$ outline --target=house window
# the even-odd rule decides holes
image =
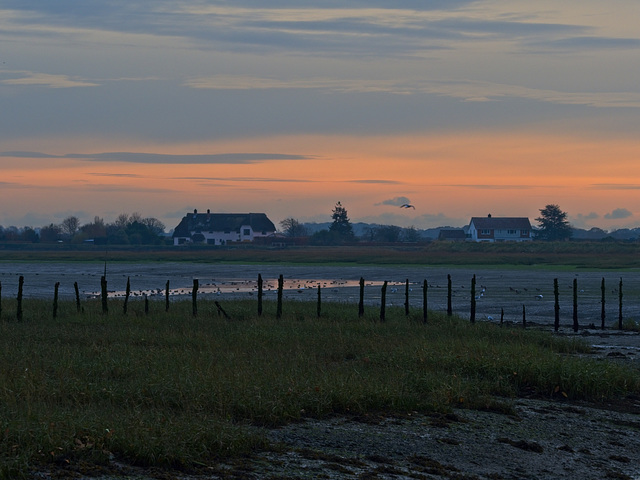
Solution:
[[[527,230],[521,230],[521,236],[527,236],[529,235],[529,231]]]
[[[516,235],[517,233],[517,231],[515,230],[508,230],[508,234],[511,235]]]
[[[491,234],[491,230],[489,229],[482,229],[480,233],[482,234],[480,235],[489,235]]]
[[[250,236],[251,232],[252,231],[248,228],[245,228],[243,231],[243,235],[246,236]]]

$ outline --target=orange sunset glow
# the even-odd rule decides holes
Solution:
[[[335,202],[342,201],[352,221],[426,228],[466,225],[472,215],[527,216],[533,221],[546,204],[559,204],[575,228],[634,228],[640,225],[640,145],[636,131],[640,121],[637,51],[640,47],[632,1],[624,0],[613,9],[602,2],[436,2],[359,6],[298,5],[288,2],[256,8],[251,2],[157,5],[130,2],[126,19],[108,2],[99,1],[87,9],[60,12],[44,1],[0,7],[0,39],[7,49],[0,53],[0,174],[0,225],[41,227],[75,214],[84,223],[98,216],[110,222],[121,213],[135,213],[160,219],[170,231],[187,211],[264,212],[277,224],[290,216],[304,222],[328,222]],[[398,208],[406,201],[416,206],[414,211]],[[44,43],[39,32],[48,32]]]

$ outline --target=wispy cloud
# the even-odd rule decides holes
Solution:
[[[66,75],[59,75],[40,73],[29,73],[26,75],[21,77],[1,80],[0,83],[8,85],[33,86],[39,86],[51,88],[63,88],[86,87],[94,87],[99,86],[99,84],[83,79],[75,77],[71,77]]]
[[[396,206],[400,206],[406,204],[410,204],[411,202],[409,198],[404,196],[400,196],[398,197],[393,197],[395,198],[385,200],[379,203],[374,204],[377,206],[383,205]]]
[[[253,182],[279,183],[283,182],[288,183],[315,183],[315,181],[310,179],[294,179],[276,178],[254,177],[174,177],[175,180],[192,180],[224,182],[248,182],[255,183]]]
[[[537,187],[530,185],[520,185],[514,184],[510,185],[500,184],[450,184],[448,185],[440,185],[442,186],[458,188],[466,188],[488,190],[493,190],[516,189],[531,189]]]
[[[354,180],[349,180],[345,181],[348,183],[367,184],[377,184],[394,185],[403,184],[403,182],[399,181],[392,180],[378,179],[358,179]]]
[[[606,183],[600,183],[598,184],[592,184],[592,188],[598,189],[611,190],[640,190],[640,184],[628,184]]]
[[[36,152],[13,151],[0,152],[0,156],[5,157],[28,158],[49,158],[76,159],[88,161],[113,162],[156,164],[247,164],[273,160],[304,160],[314,158],[313,156],[269,153],[230,153],[220,154],[182,155],[130,152],[113,152],[90,154],[81,154],[73,153],[61,155],[55,155]]]
[[[426,80],[422,79],[398,81],[374,79],[333,79],[325,78],[283,79],[242,75],[213,75],[215,76],[193,78],[185,81],[184,85],[190,88],[220,90],[259,90],[280,89],[285,90],[307,89],[343,93],[352,92],[367,93],[380,92],[405,95],[430,94],[454,98],[469,102],[485,102],[512,99],[526,99],[564,105],[583,105],[595,107],[640,107],[640,92],[566,92],[548,89],[541,89],[501,83],[451,79],[443,80]]]

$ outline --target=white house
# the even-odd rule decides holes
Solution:
[[[468,233],[468,237],[470,241],[479,242],[498,242],[511,241],[520,242],[532,240],[531,224],[528,218],[524,217],[493,217],[489,215],[486,217],[472,217],[470,223]]]
[[[184,216],[174,231],[173,238],[174,246],[189,243],[203,243],[211,245],[224,245],[235,242],[250,242],[259,237],[273,236],[276,231],[275,224],[263,213],[212,213],[208,209],[206,214],[195,211]]]

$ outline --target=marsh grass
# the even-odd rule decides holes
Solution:
[[[543,333],[468,321],[433,312],[424,326],[421,311],[406,318],[403,307],[389,307],[384,324],[373,310],[360,319],[355,308],[342,304],[323,304],[322,316],[318,319],[315,302],[289,304],[278,320],[274,301],[265,302],[262,317],[257,317],[255,302],[240,301],[224,304],[232,320],[219,317],[214,302],[200,301],[197,318],[191,314],[191,301],[173,303],[169,312],[152,303],[152,313],[145,316],[143,302],[132,302],[126,316],[114,300],[107,315],[102,315],[100,301],[84,303],[84,312],[77,314],[74,302],[60,302],[58,319],[53,320],[51,301],[25,300],[23,321],[15,321],[15,303],[5,300],[0,329],[0,478],[15,478],[44,463],[107,463],[111,457],[137,465],[184,469],[270,447],[259,427],[280,425],[310,416],[317,417],[339,414],[442,412],[455,407],[509,409],[509,400],[523,394],[600,401],[640,392],[640,376],[637,371],[619,364],[580,358],[569,354],[589,351],[588,345]]]

